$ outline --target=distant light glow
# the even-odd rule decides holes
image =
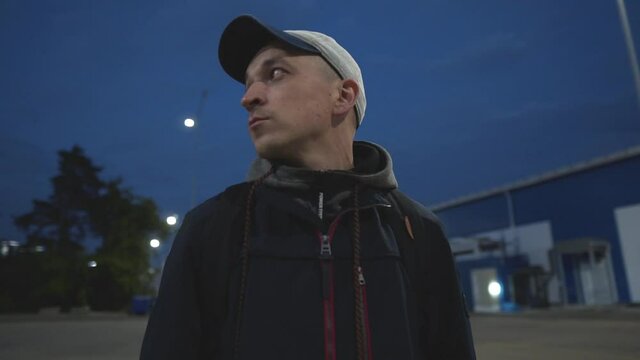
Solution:
[[[502,292],[502,286],[496,281],[492,281],[488,286],[488,291],[491,296],[495,298],[499,297]]]
[[[152,248],[158,248],[160,245],[160,241],[157,239],[153,239],[149,241],[151,242],[149,243]]]
[[[188,118],[184,120],[184,126],[191,128],[195,126],[195,121],[193,119],[189,118]]]
[[[92,260],[93,261],[89,261],[88,263],[88,267],[93,268],[97,267],[97,262]]]
[[[167,224],[172,226],[176,224],[177,222],[177,216],[173,215],[172,216],[168,216],[166,219]]]

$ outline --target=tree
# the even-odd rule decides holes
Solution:
[[[129,190],[120,188],[121,179],[107,183],[107,193],[99,199],[92,215],[95,231],[101,235],[103,242],[96,254],[97,267],[92,270],[90,279],[89,298],[92,307],[98,310],[114,310],[127,305],[133,294],[148,292],[149,272],[149,240],[152,234],[159,237],[167,236],[168,230],[167,226],[157,215],[157,208],[154,202],[148,198],[136,197]]]
[[[79,146],[75,146],[69,151],[59,151],[58,174],[52,178],[53,194],[46,200],[34,200],[32,211],[16,218],[14,223],[27,234],[27,244],[32,245],[43,245],[47,250],[34,270],[41,272],[42,284],[34,293],[40,294],[42,305],[59,305],[64,312],[75,306],[85,305],[88,296],[91,306],[100,309],[121,309],[127,304],[133,294],[144,290],[144,280],[149,268],[148,240],[151,235],[163,236],[167,234],[167,226],[159,219],[157,207],[152,199],[136,196],[128,189],[123,188],[121,179],[104,181],[100,177],[101,167],[95,166]],[[96,238],[102,242],[97,253],[90,256],[98,263],[96,268],[87,268],[88,255],[83,244],[90,238]]]
[[[37,243],[46,247],[48,252],[43,258],[42,271],[46,278],[43,301],[61,306],[61,310],[68,311],[72,307],[84,304],[84,288],[86,269],[83,243],[90,231],[91,225],[88,210],[99,197],[104,184],[99,178],[100,168],[93,164],[80,147],[75,146],[69,151],[59,151],[58,175],[52,178],[53,193],[48,200],[34,200],[32,211],[16,218],[15,222],[17,226],[27,233],[28,244]]]

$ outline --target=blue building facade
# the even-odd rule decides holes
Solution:
[[[470,301],[477,310],[490,305],[484,293],[484,286],[496,281],[501,287],[501,294],[492,296],[498,304],[513,303],[531,307],[531,297],[551,303],[572,304],[640,303],[640,147],[623,152],[567,168],[532,179],[432,207],[442,221],[452,242],[452,249],[456,255],[461,281]]]

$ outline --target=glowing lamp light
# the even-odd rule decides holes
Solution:
[[[89,261],[88,263],[88,267],[93,268],[97,267],[97,262],[92,260],[93,261]]]
[[[502,292],[502,286],[496,281],[492,281],[488,286],[488,291],[491,296],[495,298],[499,297]]]
[[[193,119],[189,118],[188,118],[184,120],[184,126],[191,128],[195,126],[195,121]]]
[[[168,216],[166,219],[167,224],[171,226],[175,225],[177,222],[177,216],[173,215],[172,216]]]
[[[151,242],[149,243],[152,248],[158,248],[160,245],[160,241],[157,239],[153,239],[149,241]]]

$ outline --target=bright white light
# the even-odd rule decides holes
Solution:
[[[176,224],[177,222],[177,217],[173,215],[172,216],[168,216],[166,219],[167,224],[172,226]]]
[[[149,243],[152,248],[156,248],[160,246],[160,241],[157,239],[153,239],[149,241],[151,242]]]
[[[190,128],[195,126],[195,121],[193,119],[189,118],[188,118],[184,120],[184,126]]]
[[[97,262],[92,260],[93,261],[89,261],[88,263],[88,267],[93,268],[97,267]]]
[[[502,291],[502,286],[496,281],[492,281],[488,286],[488,291],[491,296],[495,298],[499,297]]]

